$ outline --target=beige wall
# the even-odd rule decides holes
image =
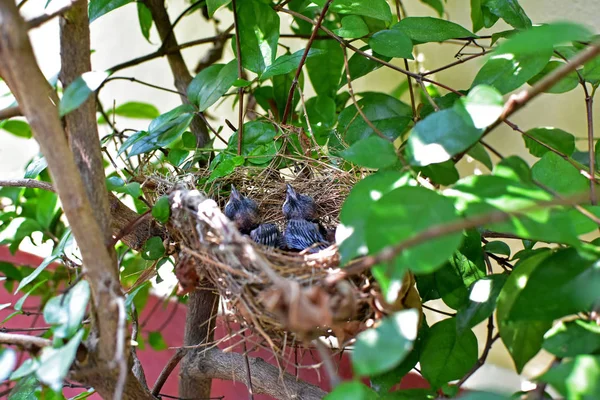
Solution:
[[[123,61],[152,52],[157,47],[146,43],[139,30],[135,4],[130,4],[92,23],[93,69],[102,70]],[[584,138],[586,134],[585,108],[582,92],[579,88],[565,95],[543,95],[514,117],[513,121],[524,129],[545,126],[558,127]],[[522,5],[534,23],[568,20],[583,23],[596,32],[600,32],[600,0],[521,0]],[[179,104],[178,96],[127,82],[110,83],[102,92],[102,100],[105,107],[133,100],[147,101],[156,105],[163,112]],[[22,177],[22,168],[27,159],[37,152],[37,147],[33,141],[23,141],[0,131],[0,173],[2,177]],[[43,71],[50,77],[59,70],[58,26],[54,21],[30,33]],[[172,87],[172,77],[165,59],[158,59],[133,68],[119,72],[120,76],[134,76],[158,85]],[[459,89],[468,88],[483,60],[479,59],[437,74],[434,78]],[[489,142],[505,155],[517,152],[529,161],[533,161],[526,151],[518,134],[505,127],[500,127],[490,136]],[[423,68],[434,68],[452,61],[460,46],[450,44],[430,44],[419,47],[419,51],[423,52]],[[512,373],[490,367],[478,373],[469,383],[473,384],[518,389],[520,379]],[[197,15],[183,20],[176,30],[180,42],[214,34],[214,30]],[[368,90],[387,90],[398,85],[405,78],[391,70],[382,69],[369,77]],[[470,27],[469,0],[453,0],[448,2],[448,11],[452,20]],[[512,364],[502,345],[496,345],[490,355],[490,361],[501,367],[512,368]],[[549,357],[542,355],[528,365],[524,374],[528,377],[534,376],[548,365]],[[433,15],[431,11],[416,0],[404,0],[410,15]],[[22,11],[29,17],[37,15],[46,0],[30,0]],[[225,118],[236,119],[229,101],[213,113],[221,122]],[[183,51],[190,66],[194,66],[206,47],[198,47]],[[172,16],[177,14],[188,5],[182,0],[169,1],[169,11]],[[118,121],[120,127],[145,128],[148,122],[130,121]],[[594,106],[596,127],[600,127],[600,98]],[[480,346],[484,343],[484,327],[477,327]],[[65,1],[53,0],[50,9],[57,9]],[[364,79],[357,83],[357,89],[367,89]],[[224,25],[231,20],[227,12],[222,14]],[[297,49],[303,43],[293,40],[290,45]],[[472,164],[460,166],[465,172],[473,167]],[[586,144],[584,140],[577,145],[584,150]],[[159,42],[153,31],[153,43]],[[499,23],[494,30],[504,28]],[[228,49],[226,57],[231,58],[231,53]]]

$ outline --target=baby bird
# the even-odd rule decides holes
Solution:
[[[323,235],[321,227],[313,221],[318,221],[317,216],[316,205],[314,201],[311,197],[297,193],[293,187],[288,183],[286,193],[286,199],[282,207],[283,214],[288,221],[283,236],[283,247],[293,251],[300,251],[308,249],[309,253],[317,252],[329,246]]]
[[[243,234],[249,235],[254,242],[271,247],[280,247],[281,237],[279,230],[275,224],[259,224],[260,221],[257,204],[251,199],[240,194],[232,184],[229,200],[225,207],[225,215],[235,224],[239,231]]]

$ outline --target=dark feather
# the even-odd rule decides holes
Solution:
[[[282,210],[285,217],[290,220],[295,219],[302,219],[312,221],[317,219],[317,210],[315,202],[311,197],[297,193],[293,187],[287,184],[286,199],[282,207]]]
[[[281,235],[279,230],[276,224],[268,223],[270,224],[261,224],[255,229],[250,232],[250,236],[253,241],[257,243],[261,244],[265,246],[278,248],[281,247]]]
[[[283,237],[284,247],[289,250],[300,251],[307,249],[314,246],[309,252],[313,253],[319,251],[328,247],[329,245],[319,230],[319,228],[316,223],[301,219],[292,219],[288,221]],[[317,246],[313,245],[320,244]]]
[[[248,233],[257,227],[259,223],[258,207],[255,202],[247,197],[243,196],[232,186],[231,193],[228,202],[225,207],[224,213],[229,219],[235,223],[239,231],[246,234]]]

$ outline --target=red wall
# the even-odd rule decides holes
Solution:
[[[182,345],[186,311],[185,306],[172,302],[165,303],[162,299],[150,296],[147,304],[139,318],[141,330],[144,340],[149,332],[163,328],[161,332],[168,346],[175,347]],[[163,368],[167,363],[175,350],[154,351],[147,343],[142,351],[138,351],[138,356],[144,368],[148,384],[152,386]],[[244,384],[227,381],[213,380],[212,396],[218,397],[223,396],[227,400],[248,399],[248,393]],[[7,248],[0,246],[0,261],[6,261],[21,265],[29,265],[35,267],[43,261],[38,257],[25,253],[19,253],[15,256],[10,255]],[[41,327],[45,326],[42,316],[20,316],[12,318],[0,328],[22,328]],[[322,369],[303,368],[298,371],[299,378],[318,385],[328,391],[327,377]],[[179,367],[173,372],[162,389],[161,393],[177,397],[177,383]],[[426,383],[419,375],[411,374],[404,379],[401,386],[407,388],[427,387]],[[339,364],[339,375],[343,378],[348,379],[352,377],[351,368],[348,357],[344,353]],[[313,365],[318,362],[318,355],[314,352],[297,353],[299,362],[307,366]],[[9,303],[14,304],[23,294],[11,295],[0,285],[0,304]],[[250,353],[253,358],[257,356],[275,364],[272,354],[264,350]],[[25,309],[39,306],[39,299],[32,297],[25,302]],[[223,337],[227,331],[220,320],[217,325],[216,338]],[[0,311],[0,322],[13,311],[10,307]],[[65,396],[73,395],[81,391],[76,389],[65,389]],[[254,395],[255,400],[264,400],[272,398],[264,395]],[[290,366],[286,371],[295,375],[295,369]],[[42,332],[28,332],[34,335]],[[294,360],[293,352],[289,360]],[[93,396],[92,399],[99,399],[99,396]],[[340,360],[338,355],[335,360]]]

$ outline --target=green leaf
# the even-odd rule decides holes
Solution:
[[[49,191],[40,190],[37,199],[37,203],[35,209],[36,215],[36,219],[41,226],[46,230],[50,230],[50,226],[54,218],[55,212],[57,208],[58,197],[57,194]]]
[[[371,208],[375,202],[379,201],[385,194],[396,188],[409,184],[410,180],[409,175],[393,171],[380,171],[365,178],[357,183],[352,189],[345,201],[340,214],[341,223],[338,227],[336,234],[336,241],[338,246],[343,265],[358,255],[366,255],[369,251],[366,241],[365,230],[365,226],[370,213]]]
[[[384,135],[390,139],[394,140],[401,135],[412,120],[412,110],[410,106],[388,95],[382,93],[369,92],[361,94],[362,98],[357,103],[365,115],[376,128]],[[366,123],[358,112],[355,104],[351,104],[338,115],[338,130],[344,139],[348,144],[352,145],[360,140],[376,134],[370,126]]]
[[[490,156],[484,146],[480,143],[476,143],[467,153],[469,156],[485,165],[490,171],[493,169],[493,164]]]
[[[502,274],[493,274],[476,281],[471,287],[469,291],[469,303],[463,308],[458,311],[456,318],[457,329],[459,334],[466,330],[474,327],[481,322],[487,319],[493,312],[496,307],[496,301],[504,284],[509,276]]]
[[[230,0],[207,0],[206,3],[208,10],[208,16],[212,18],[215,12],[220,8],[230,3],[232,1]]]
[[[440,18],[443,17],[445,8],[443,3],[442,0],[421,0],[421,2],[428,5],[436,11],[440,17]]]
[[[138,14],[138,19],[140,28],[143,35],[146,40],[150,43],[150,30],[153,24],[153,20],[152,15],[148,7],[142,2],[136,2]]]
[[[140,102],[127,102],[115,108],[114,113],[117,115],[129,118],[138,119],[153,119],[159,117],[160,113],[154,105],[146,103]],[[143,4],[142,2],[137,4]]]
[[[572,71],[572,72],[551,87],[551,88],[544,91],[546,93],[552,93],[557,94],[564,93],[570,91],[574,89],[578,86],[579,82],[579,78],[576,71]],[[528,79],[528,84],[532,86],[556,69],[566,65],[565,61],[551,60],[541,72],[529,80]]]
[[[275,141],[277,132],[272,124],[262,121],[252,121],[244,124],[244,133],[242,143],[242,156],[246,157],[248,162],[252,164],[259,165],[265,164],[271,161],[276,154],[281,145],[279,141]],[[228,146],[232,153],[237,152],[237,139],[238,135],[236,131],[230,138]],[[234,159],[233,165],[239,162],[237,159]]]
[[[0,381],[5,381],[11,374],[17,363],[17,358],[16,353],[13,349],[7,348],[5,349],[0,349]]]
[[[528,281],[532,273],[551,253],[546,250],[518,262],[503,287],[497,301],[497,311],[496,316],[499,332],[502,340],[514,361],[517,373],[521,373],[525,364],[537,354],[541,348],[544,334],[552,325],[552,321],[536,316],[530,320],[514,321],[507,319],[515,302],[524,286],[523,281]]]
[[[40,365],[36,371],[36,375],[41,383],[48,385],[53,391],[61,391],[63,382],[66,377],[75,358],[76,353],[84,333],[83,329],[78,332],[69,340],[67,344],[59,348],[55,348],[47,347],[43,349],[40,358]]]
[[[170,216],[170,206],[168,196],[165,195],[160,197],[156,202],[152,209],[152,215],[155,219],[163,224],[167,222]]]
[[[141,187],[140,183],[136,182],[131,182],[121,187],[115,188],[114,191],[118,193],[122,193],[127,194],[133,197],[133,198],[137,198],[141,196],[142,194]]]
[[[460,98],[460,101],[470,116],[474,126],[479,129],[483,129],[494,123],[502,113],[504,104],[502,96],[495,88],[487,85],[479,85],[472,88],[467,96]]]
[[[596,57],[585,64],[581,73],[582,77],[588,82],[595,84],[600,80],[600,57]]]
[[[558,23],[547,24],[538,26],[519,32],[512,36],[506,41],[496,48],[495,52],[498,54],[504,54],[506,53],[523,55],[530,54],[538,54],[546,50],[551,50],[558,45],[575,41],[588,41],[592,35],[590,31],[581,25],[568,22],[556,22]]]
[[[452,380],[459,379],[469,371],[477,361],[478,355],[478,349],[477,340],[474,334],[470,329],[459,335],[457,332],[455,318],[450,318],[434,324],[431,328],[425,341],[420,360],[422,374],[430,383],[435,388],[439,388],[444,384]]]
[[[366,57],[358,53],[356,53],[350,57],[348,63],[351,80],[354,81],[368,74],[377,70],[382,67],[381,63]],[[370,51],[370,47],[364,47],[360,49],[368,53],[372,53],[372,56],[385,61],[390,61],[392,57],[388,57],[375,52]],[[341,78],[340,84],[335,88],[337,89],[341,88],[347,84],[347,74],[344,73]]]
[[[27,138],[32,138],[32,132],[30,127],[28,123],[24,121],[11,119],[13,120],[7,120],[0,123],[0,128],[18,137]]]
[[[344,56],[343,51],[337,42],[332,40],[321,40],[313,42],[311,49],[321,50],[324,53],[318,53],[306,60],[306,67],[309,78],[317,95],[322,96],[335,97],[340,79],[345,80],[342,76],[342,72],[344,68]]]
[[[303,126],[308,134],[312,131],[312,132],[318,144],[322,146],[326,144],[328,139],[332,135],[334,127],[337,121],[336,105],[335,100],[327,96],[317,96],[309,99],[305,102],[306,112],[306,117]],[[310,131],[308,128],[307,122],[310,122]]]
[[[282,118],[283,116],[289,94],[295,75],[295,71],[293,71],[284,75],[277,75],[272,77],[273,87],[273,99],[277,106],[278,117]],[[290,110],[293,111],[296,107],[300,100],[299,91],[295,90],[293,94],[293,98]],[[303,91],[304,79],[304,74],[301,73],[298,80],[298,88]],[[269,106],[267,109],[271,109]]]
[[[10,377],[10,380],[16,380],[27,376],[35,372],[39,368],[40,364],[39,360],[35,358],[31,358],[26,360],[20,365],[18,369],[13,372]],[[25,398],[28,399],[30,398]]]
[[[600,261],[595,257],[584,257],[574,249],[570,248],[558,251],[547,259],[533,270],[528,278],[521,281],[522,289],[516,297],[507,318],[514,320],[519,320],[536,318],[551,320],[579,312],[589,311],[598,300],[598,294],[597,289],[600,284]]]
[[[361,17],[356,15],[349,15],[351,16],[346,16],[341,19],[341,23],[342,27],[334,30],[334,33],[343,38],[348,39],[354,39],[363,37],[369,34],[369,29],[367,25]]]
[[[236,167],[243,165],[245,160],[243,156],[228,156],[221,160],[211,173],[207,182],[211,182],[217,179],[230,175],[234,171]]]
[[[293,71],[297,70],[305,50],[301,49],[292,54],[283,55],[279,57],[269,66],[266,69],[260,77],[261,81],[265,80],[277,75],[287,74]],[[326,53],[322,49],[311,48],[307,55],[307,59],[319,55],[325,55]]]
[[[575,143],[575,137],[569,133],[557,128],[535,128],[528,131],[522,136],[526,146],[531,154],[536,157],[541,157],[552,150],[547,147],[549,147],[569,156],[572,155],[576,148]],[[539,143],[538,142],[545,144],[546,146]]]
[[[373,375],[382,373],[390,370],[402,362],[412,349],[417,336],[420,315],[416,309],[408,309],[393,314],[383,319],[377,327],[360,333],[357,337],[352,356],[353,370],[360,375]]]
[[[352,0],[335,0],[330,7],[331,11],[343,14],[354,14],[381,20],[385,22],[390,22],[392,18],[392,14],[389,6],[385,0],[371,0],[367,2],[364,2]],[[323,6],[324,2],[323,0],[314,1],[321,6]]]
[[[76,109],[84,103],[89,97],[93,93],[101,86],[109,75],[108,72],[86,72],[77,78],[65,89],[58,108],[61,117]]]
[[[560,321],[544,335],[544,341],[542,347],[547,351],[560,358],[573,357],[582,354],[590,354],[597,353],[600,349],[600,327],[592,321],[578,320],[571,321]]]
[[[413,45],[411,39],[403,32],[397,29],[382,30],[374,34],[369,42],[369,46],[376,52],[385,56],[398,58],[413,59],[412,51]]]
[[[483,7],[492,14],[503,19],[507,23],[512,26],[519,29],[527,29],[532,27],[532,23],[521,6],[520,5],[517,0],[482,0],[481,2]]]
[[[15,303],[14,307],[16,311],[20,313],[24,304],[25,300],[43,284],[48,281],[45,279],[39,282],[38,282],[26,293]],[[8,319],[12,318],[12,316],[9,317],[11,318],[8,317],[4,320],[1,322],[5,323]],[[15,295],[18,292],[19,288],[15,291]]]
[[[458,221],[459,217],[456,213],[452,201],[432,191],[419,187],[400,187],[386,194],[371,206],[371,211],[366,224],[366,235],[369,252],[375,253],[388,246],[396,244],[413,237],[423,231],[432,227]],[[393,275],[402,275],[408,268],[417,273],[424,273],[431,272],[437,269],[449,258],[462,242],[462,232],[457,232],[424,242],[404,250],[395,258]]]
[[[350,382],[343,382],[336,386],[334,390],[323,398],[323,400],[378,400],[378,394],[362,383],[358,381],[352,381]]]
[[[156,260],[160,258],[164,255],[165,251],[162,237],[154,236],[147,240],[144,244],[142,252],[142,258],[146,260]]]
[[[552,49],[545,49],[541,48],[538,52],[530,54],[512,53],[507,52],[501,53],[497,51],[489,58],[477,74],[473,82],[472,87],[483,84],[489,85],[495,88],[502,94],[508,93],[520,87],[543,70],[552,56]]]
[[[88,9],[89,19],[89,23],[91,23],[97,19],[105,14],[125,5],[133,1],[134,0],[90,0]]]
[[[460,400],[507,400],[516,399],[513,397],[508,396],[495,393],[484,392],[474,391],[469,391],[459,397]]]
[[[160,331],[153,331],[148,333],[148,341],[153,350],[158,351],[164,350],[168,348],[168,346],[165,341]]]
[[[258,0],[246,0],[237,3],[237,10],[243,67],[260,75],[275,61],[280,30],[280,19],[275,10],[268,5]]]
[[[547,152],[542,157],[532,168],[532,175],[535,180],[560,194],[567,195],[573,195],[582,193],[589,189],[589,181],[572,165],[554,152]]]
[[[29,179],[34,179],[38,177],[47,167],[47,162],[44,156],[36,159],[29,163],[24,174],[24,178]]]
[[[10,243],[9,249],[12,254],[15,254],[19,247],[22,241],[26,238],[31,236],[34,232],[43,231],[43,227],[35,220],[27,218],[18,218],[11,221],[11,225],[16,226],[16,230],[12,239]]]
[[[442,42],[449,39],[466,38],[476,38],[476,35],[459,25],[449,21],[441,19],[429,17],[406,17],[392,27],[399,30],[407,35],[415,44],[431,42]]]
[[[569,360],[563,361],[558,365],[553,367],[539,378],[542,382],[547,382],[555,389],[567,399],[588,399],[590,400],[600,398],[600,356],[581,355]]]
[[[24,378],[18,380],[8,396],[8,400],[26,400],[37,399],[39,392],[41,388],[40,384],[34,375],[31,375]],[[27,363],[30,359],[24,362],[23,364]]]
[[[383,168],[393,165],[398,161],[398,159],[394,145],[388,140],[383,139],[378,136],[369,136],[368,138],[362,139],[355,143],[349,148],[341,152],[340,156],[349,161],[361,166],[374,169]]]
[[[190,83],[187,90],[188,98],[192,104],[198,105],[200,112],[204,111],[218,101],[231,87],[237,78],[237,61],[234,60],[227,64],[214,64],[202,70]]]
[[[50,299],[46,304],[43,311],[45,321],[53,326],[54,336],[60,338],[67,339],[73,336],[79,329],[84,316],[90,295],[90,289],[87,281],[81,280],[64,295],[57,296]]]
[[[141,284],[141,285],[137,287],[127,294],[125,301],[125,307],[128,312],[131,310],[131,305],[136,303],[134,301],[137,295],[141,292],[143,292],[144,287],[147,290],[150,285],[150,281],[148,281]],[[139,310],[139,308],[135,307]]]
[[[460,179],[458,171],[453,161],[449,160],[441,163],[430,164],[423,167],[418,167],[414,169],[424,176],[430,179],[433,183],[441,185],[450,185],[454,183]]]
[[[481,138],[483,130],[475,127],[469,115],[463,107],[455,105],[453,108],[442,110],[428,116],[416,124],[409,136],[407,146],[407,159],[412,165],[421,166],[447,161],[457,154],[467,149]]]
[[[509,257],[510,257],[511,251],[511,250],[507,243],[500,241],[492,241],[485,244],[484,249],[486,252],[490,253],[503,255]]]

